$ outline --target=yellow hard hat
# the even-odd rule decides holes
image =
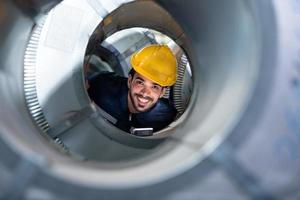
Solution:
[[[176,62],[176,58],[168,46],[166,45],[154,44],[156,45],[151,45],[147,46],[133,54],[131,58],[131,64],[134,70],[152,81],[162,86],[171,86],[176,82],[177,74]]]

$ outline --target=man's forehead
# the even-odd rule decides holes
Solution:
[[[149,82],[151,84],[160,86],[160,85],[156,83],[149,79],[137,72],[135,73],[133,78],[136,79],[137,79],[137,78],[142,80],[146,82]]]

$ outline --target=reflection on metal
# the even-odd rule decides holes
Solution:
[[[56,138],[61,136],[62,134],[78,124],[84,120],[85,120],[91,116],[92,114],[96,112],[96,107],[92,104],[89,105],[81,110],[77,111],[73,111],[68,113],[62,118],[60,120],[57,124],[55,124],[49,129],[47,133],[53,138]]]
[[[27,105],[32,117],[36,123],[41,129],[43,132],[47,132],[49,129],[49,125],[45,117],[41,107],[39,103],[39,101],[36,88],[36,64],[37,52],[39,44],[39,41],[41,33],[46,17],[43,17],[38,25],[34,29],[25,52],[24,65],[24,92]]]

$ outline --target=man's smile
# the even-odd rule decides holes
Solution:
[[[136,102],[140,105],[138,106],[144,107],[148,105],[146,104],[148,104],[152,101],[154,100],[152,98],[147,96],[145,98],[144,96],[140,94],[136,94],[136,98],[138,102]]]
[[[149,101],[149,100],[144,98],[138,97],[136,98],[142,103],[148,103]]]

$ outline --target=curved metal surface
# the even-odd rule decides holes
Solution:
[[[235,29],[235,37],[229,34],[224,34],[218,43],[214,42],[214,38],[208,37],[209,44],[204,42],[202,46],[214,45],[211,49],[217,53],[220,60],[209,60],[205,65],[197,63],[196,59],[191,56],[194,67],[192,68],[195,74],[195,83],[203,82],[200,89],[195,90],[193,96],[190,107],[197,104],[194,110],[189,109],[181,121],[188,121],[194,125],[200,125],[192,132],[189,126],[185,126],[183,130],[178,131],[175,124],[161,134],[161,138],[171,134],[170,140],[165,140],[163,144],[157,143],[161,141],[147,139],[131,138],[108,124],[104,122],[97,123],[98,129],[90,123],[89,119],[84,119],[79,125],[75,124],[60,137],[65,144],[76,153],[89,159],[108,162],[112,165],[119,168],[124,163],[129,166],[131,162],[141,162],[151,156],[151,163],[147,162],[140,165],[140,171],[141,175],[146,171],[151,172],[148,181],[145,174],[139,179],[126,179],[134,168],[126,168],[125,173],[105,172],[107,176],[123,178],[129,182],[123,185],[131,183],[142,185],[153,181],[151,177],[155,177],[156,181],[162,179],[161,173],[166,178],[173,174],[177,174],[201,160],[221,142],[229,132],[239,118],[243,109],[247,103],[253,87],[258,66],[257,61],[258,52],[256,30],[251,28],[254,24],[253,19],[247,15],[247,4],[234,2],[235,8],[229,7],[224,12],[224,20],[232,21],[228,26],[234,28],[234,24],[245,23],[245,30]],[[83,55],[87,40],[84,36],[95,28],[97,20],[92,17],[91,8],[87,2],[71,1],[65,1],[53,10],[45,25],[40,41],[37,69],[37,83],[39,96],[49,123],[54,125],[68,115],[72,115],[72,112],[79,113],[87,107],[88,100],[86,95],[78,100],[75,93],[78,89],[80,94],[84,94],[84,89],[80,85],[84,81],[72,76],[83,64]],[[119,29],[140,24],[158,30],[163,28],[166,33],[174,32],[170,36],[175,38],[177,42],[181,39],[181,45],[187,49],[192,45],[183,40],[185,34],[166,12],[156,4],[149,1],[143,1],[139,3],[132,3],[122,6],[104,19],[103,26],[98,26],[96,31],[104,30],[104,35],[110,35]],[[221,59],[222,52],[216,52],[228,40],[237,40],[240,46],[248,46],[243,55],[237,54],[238,47],[232,45],[227,58]],[[103,173],[98,180],[103,180],[112,187],[116,187],[116,178],[105,178]],[[162,146],[173,146],[172,151],[166,152],[164,157],[157,157],[152,155],[160,155]],[[239,62],[235,57],[239,55],[241,60],[244,55],[251,56],[252,63]],[[136,13],[142,18],[132,18],[131,11],[138,7],[143,8],[147,7],[147,10],[140,10]],[[161,144],[159,146],[140,148],[144,142]],[[234,15],[228,15],[229,9],[236,9],[236,14],[241,16],[237,21]],[[141,146],[129,147],[129,141],[136,143]],[[166,166],[158,171],[150,170],[163,165]],[[126,138],[122,144],[118,144],[115,140],[122,139]],[[151,18],[155,12],[161,17]],[[200,25],[209,30],[205,22]],[[109,154],[99,154],[99,152],[109,151]],[[68,116],[65,123],[72,123]],[[199,114],[204,118],[203,122],[198,118]],[[179,142],[175,145],[171,139],[175,139]],[[190,157],[191,153],[199,156]],[[67,171],[60,172],[67,176]],[[46,78],[44,74],[52,74]],[[100,129],[105,135],[99,134]],[[64,17],[68,13],[69,18]],[[139,171],[135,168],[135,174]],[[231,94],[234,89],[235,95]],[[90,18],[93,23],[88,22]],[[69,36],[67,41],[65,35]],[[112,180],[110,184],[107,179]],[[211,6],[208,2],[206,6]],[[162,17],[165,21],[160,21]],[[163,23],[168,25],[163,27]],[[77,38],[82,38],[79,42]],[[203,70],[205,66],[208,70]],[[239,77],[234,76],[238,73]],[[84,14],[86,11],[89,15]]]
[[[1,42],[0,53],[0,86],[2,106],[0,112],[0,151],[1,158],[0,173],[5,174],[4,179],[11,183],[0,188],[0,197],[5,196],[14,199],[42,199],[46,197],[50,199],[96,199],[100,197],[106,199],[130,198],[159,199],[197,199],[201,198],[224,199],[297,199],[299,195],[299,157],[297,149],[299,131],[298,122],[299,117],[298,72],[298,61],[299,39],[297,25],[300,6],[296,1],[243,1],[233,0],[222,2],[216,0],[188,1],[165,0],[156,2],[171,13],[185,31],[188,41],[188,46],[184,46],[193,65],[192,69],[195,76],[195,87],[190,106],[186,113],[186,121],[179,121],[176,130],[169,140],[155,148],[146,150],[135,157],[127,156],[136,150],[125,147],[126,152],[111,160],[109,151],[111,147],[123,151],[120,144],[104,137],[101,146],[107,159],[102,163],[76,161],[58,151],[50,139],[41,135],[39,129],[32,122],[26,106],[23,90],[23,57],[29,37],[36,20],[33,16],[55,1],[42,1],[28,16],[28,5],[5,0],[0,3]],[[20,173],[24,181],[17,181]],[[13,195],[13,185],[17,190]],[[25,177],[24,171],[29,172]],[[73,140],[74,145],[79,145]]]
[[[41,22],[35,27],[31,36],[29,42],[25,51],[24,62],[24,91],[26,102],[27,105],[31,115],[35,121],[38,126],[40,127],[43,132],[47,132],[49,129],[49,125],[45,117],[41,107],[39,101],[36,89],[37,85],[36,80],[36,61],[39,41],[40,35],[43,27],[44,21],[46,19],[42,19],[42,22]]]

